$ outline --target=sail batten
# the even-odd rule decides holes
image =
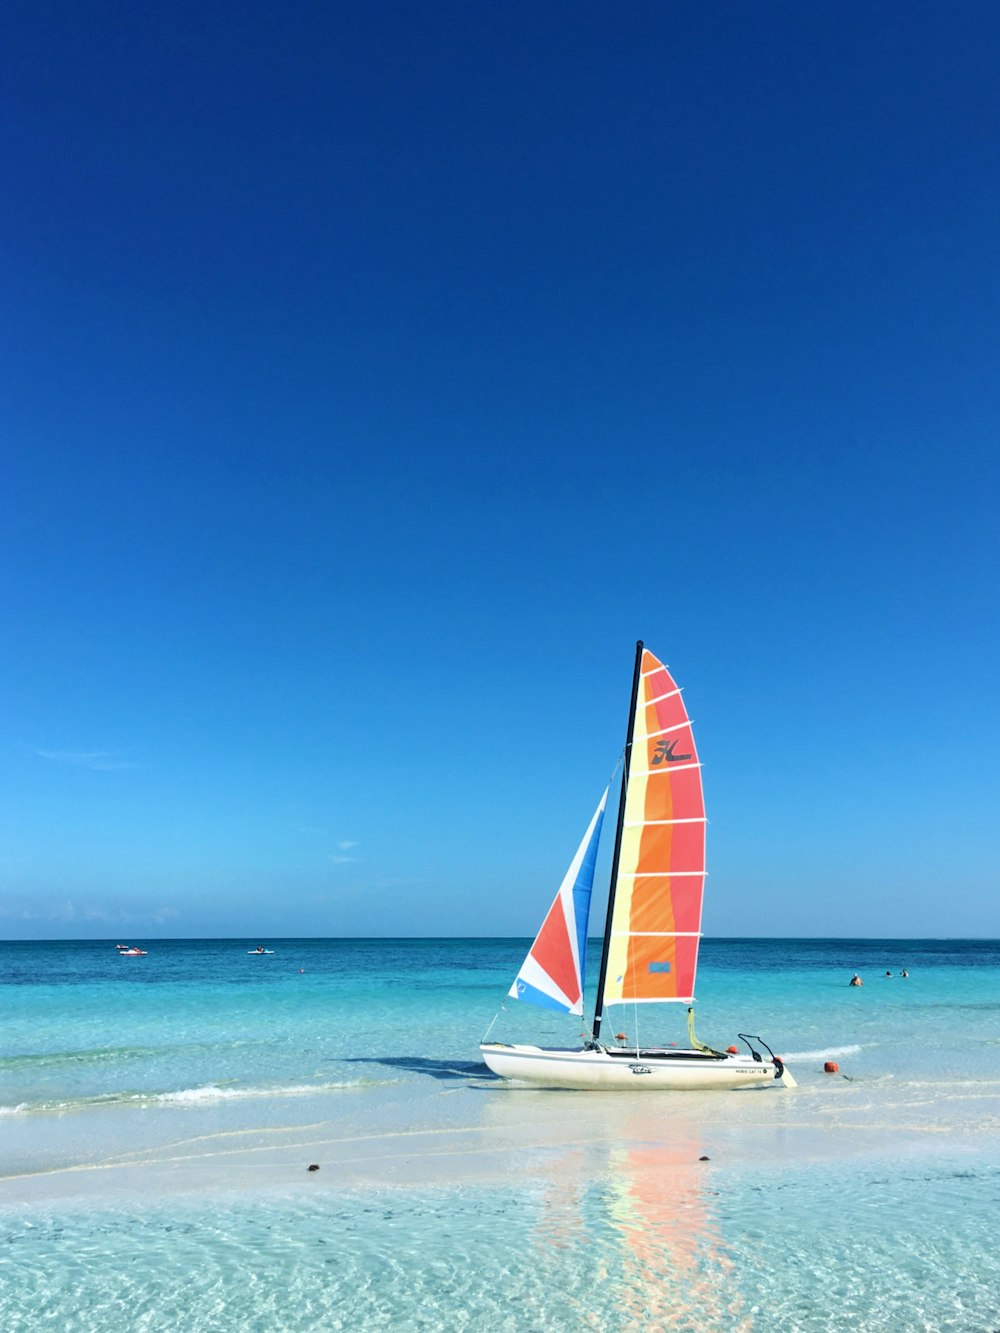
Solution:
[[[675,764],[670,768],[640,770],[636,770],[631,776],[638,777],[648,777],[663,776],[687,769],[700,769],[701,763],[691,763],[689,764]]]
[[[668,879],[679,878],[708,877],[705,871],[678,871],[674,870],[659,872],[645,870],[622,872],[618,875],[620,879],[640,877],[653,879],[658,878],[664,878]]]
[[[653,819],[640,821],[633,823],[627,823],[623,826],[627,828],[663,825],[672,825],[694,823],[707,823],[707,819],[703,816],[693,818],[654,820]]]
[[[630,741],[631,759],[623,802],[620,851],[613,888],[614,907],[607,934],[603,1004],[691,1000],[694,989],[704,884],[706,823],[699,759],[682,693],[664,665],[643,649]]]
[[[612,935],[621,935],[627,938],[640,937],[646,936],[652,938],[671,938],[682,937],[701,938],[701,931],[682,932],[676,931],[667,933],[659,931],[631,931],[617,932],[613,931]]]
[[[687,722],[681,722],[654,732],[649,733],[650,738],[670,733],[674,731],[679,730],[690,724]]]

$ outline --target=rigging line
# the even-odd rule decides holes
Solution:
[[[502,1002],[481,1041],[484,1044],[489,1036],[489,1035],[499,1018],[501,1013],[506,1012],[506,1007]]]

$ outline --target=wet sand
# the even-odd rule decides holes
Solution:
[[[799,1070],[799,1088],[713,1093],[601,1093],[547,1092],[475,1078],[416,1092],[412,1083],[305,1096],[139,1109],[117,1106],[71,1113],[5,1117],[0,1207],[74,1199],[124,1199],[181,1192],[359,1189],[479,1183],[558,1174],[572,1148],[575,1173],[598,1175],[607,1168],[609,1148],[669,1147],[675,1160],[772,1169],[840,1159],[969,1152],[1000,1157],[994,1081],[945,1098],[904,1095],[883,1080],[855,1081]]]

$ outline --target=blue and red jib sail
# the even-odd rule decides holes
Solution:
[[[582,1014],[588,921],[598,847],[608,792],[606,788],[549,911],[509,992],[510,997],[572,1014]]]

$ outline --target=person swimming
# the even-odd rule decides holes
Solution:
[[[863,986],[863,982],[859,974],[855,973],[848,984],[853,987],[858,986]]]

